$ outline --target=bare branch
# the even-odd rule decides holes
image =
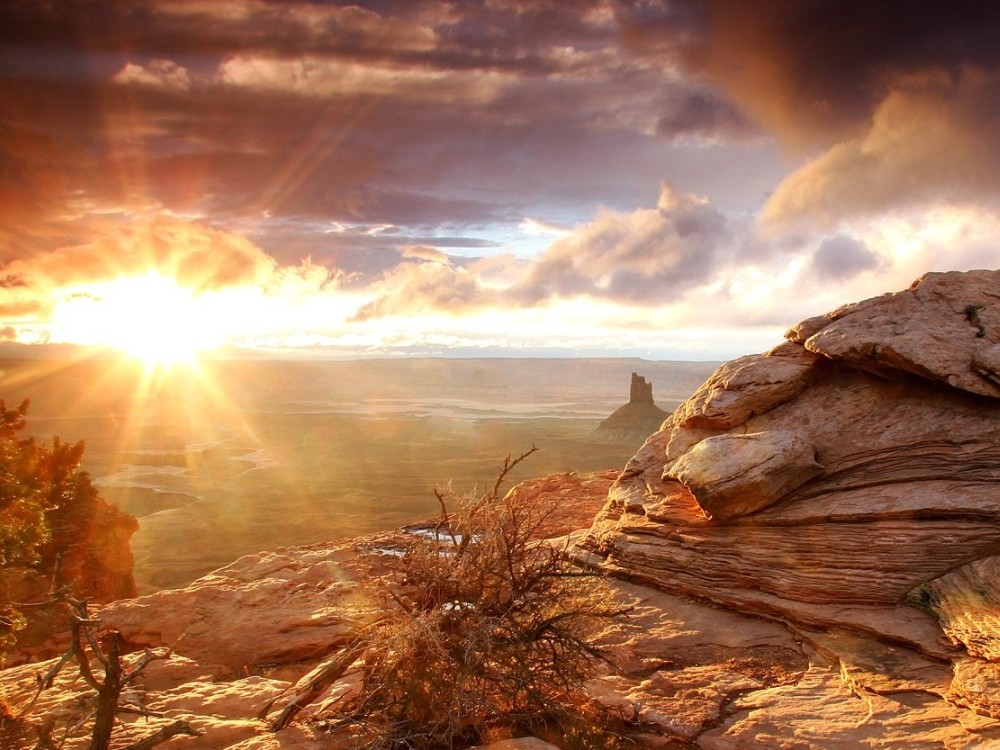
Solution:
[[[120,659],[120,637],[117,631],[111,631],[108,636],[109,642],[104,683],[98,686],[97,708],[92,735],[91,744],[89,750],[107,750],[109,746],[119,699],[123,687],[122,674],[122,667]]]
[[[367,647],[367,641],[359,638],[344,649],[323,662],[300,680],[295,687],[295,696],[285,707],[269,727],[270,732],[277,732],[288,726],[297,714],[314,701],[332,684],[342,677]]]
[[[71,651],[77,660],[80,674],[91,687],[100,692],[102,686],[97,680],[93,674],[86,651],[82,645],[81,636],[81,632],[89,632],[89,629],[84,626],[80,620],[74,620],[71,624]],[[101,661],[104,661],[107,669],[107,661],[99,649],[94,653],[101,654]]]
[[[450,524],[450,520],[446,502],[442,492],[438,488],[434,488],[434,493],[438,501],[441,508],[441,519],[435,527],[435,537],[439,536],[439,532],[442,527],[446,530],[450,538],[454,548],[458,548],[459,544]]]
[[[177,735],[186,735],[196,737],[202,736],[204,733],[192,728],[188,722],[184,721],[177,721],[167,726],[162,728],[148,737],[127,746],[122,750],[147,750]]]
[[[504,465],[500,471],[492,490],[486,498],[486,503],[493,503],[500,499],[499,492],[502,485],[506,479],[507,475],[517,466],[538,450],[536,446],[532,444],[532,448],[511,461],[511,453],[505,457]]]
[[[124,676],[122,680],[123,685],[126,685],[138,677],[153,661],[160,660],[169,659],[173,652],[172,647],[155,649],[145,649],[142,657]]]

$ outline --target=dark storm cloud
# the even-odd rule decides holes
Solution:
[[[777,189],[764,214],[768,219],[834,223],[844,217],[874,213],[916,203],[986,201],[995,205],[1000,198],[1000,117],[996,104],[1000,83],[1000,4],[989,2],[940,3],[935,0],[758,0],[652,0],[618,3],[624,39],[638,55],[675,62],[715,83],[748,117],[801,154],[827,148]]]
[[[658,119],[656,129],[658,134],[668,138],[681,138],[686,136],[721,137],[745,137],[754,132],[754,128],[743,113],[726,99],[712,91],[692,89],[679,92],[675,100],[664,105],[661,110],[666,113]]]
[[[986,0],[944,4],[935,0],[760,0],[750,3],[739,0],[656,0],[642,3],[623,3],[618,7],[625,34],[636,50],[679,56],[690,68],[706,73],[723,86],[730,96],[762,123],[800,142],[843,137],[865,127],[872,112],[898,77],[933,69],[955,72],[970,64],[995,70],[1000,62],[1000,5]]]
[[[774,192],[763,210],[766,219],[832,224],[844,216],[882,213],[900,205],[938,202],[1000,204],[1000,73],[968,69],[958,74],[930,73],[901,80],[876,110],[870,130],[861,137],[837,144],[793,173]]]

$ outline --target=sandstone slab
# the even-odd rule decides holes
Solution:
[[[709,518],[728,519],[749,514],[769,506],[823,471],[823,467],[816,461],[816,446],[789,431],[773,430],[765,432],[721,435],[703,439],[664,470],[664,478],[675,479],[688,487]]]
[[[1000,271],[982,270],[927,274],[905,290],[841,308],[825,318],[813,319],[789,331],[788,337],[812,352],[874,372],[905,371],[949,386],[992,397],[1000,397],[1000,385],[976,371],[972,364],[978,353],[1000,343]],[[980,364],[994,361],[991,356],[979,355]]]
[[[347,638],[369,613],[358,609],[359,595],[349,565],[356,558],[350,545],[326,547],[320,545],[291,552],[264,553],[246,556],[180,589],[164,590],[144,597],[113,602],[96,613],[105,627],[118,630],[132,647],[171,645],[177,653],[214,668],[220,673],[239,672],[257,665],[289,662],[321,656],[337,643]]]
[[[864,690],[854,689],[828,668],[812,667],[800,682],[750,693],[739,697],[728,706],[729,716],[719,725],[698,737],[698,747],[704,750],[743,750],[750,747],[813,750],[855,750],[859,748],[947,748],[964,749],[997,747],[1000,742],[1000,723],[980,717],[972,711],[955,706],[932,695],[918,691],[882,695]]]
[[[795,397],[809,385],[814,369],[821,357],[799,346],[785,344],[775,348],[765,356],[748,355],[724,364],[684,403],[676,410],[675,421],[680,426],[724,430],[744,423],[756,413],[763,413]]]

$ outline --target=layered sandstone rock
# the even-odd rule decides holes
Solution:
[[[619,579],[610,588],[617,603],[630,609],[629,616],[607,624],[597,639],[612,661],[586,687],[592,698],[629,719],[630,745],[639,748],[929,748],[983,748],[1000,742],[1000,722],[987,717],[1000,676],[960,659],[955,665],[866,635],[761,618]],[[106,626],[115,626],[138,651],[127,658],[130,665],[144,657],[146,647],[173,646],[170,658],[152,663],[128,689],[124,699],[149,715],[121,713],[114,747],[138,741],[178,721],[186,721],[200,736],[179,736],[169,744],[194,750],[333,750],[360,746],[350,735],[328,735],[323,725],[301,720],[275,735],[258,716],[270,700],[286,700],[292,685],[316,663],[323,651],[341,641],[346,628],[371,615],[364,594],[367,583],[384,572],[384,564],[404,541],[395,533],[337,544],[302,547],[248,556],[182,589],[109,605],[98,613]],[[48,721],[66,738],[65,750],[83,750],[90,742],[87,720],[95,694],[68,664],[52,689],[43,691],[32,706],[40,677],[53,661],[0,671],[0,688],[15,713],[31,707],[20,721],[0,722],[0,747],[30,750]],[[519,485],[508,497],[509,502],[559,502],[543,533],[564,537],[597,514],[613,479],[607,473],[591,475],[560,474]],[[346,677],[314,705],[319,715],[352,685]],[[513,747],[553,747],[533,738],[518,738]],[[948,588],[966,593],[983,582],[978,578]],[[957,624],[953,632],[975,632],[975,625]],[[968,622],[983,621],[977,613]]]
[[[787,342],[764,354],[745,357],[723,365],[648,441],[621,473],[604,508],[581,545],[595,565],[634,581],[788,623],[815,645],[833,631],[880,642],[883,663],[893,647],[946,666],[951,679],[931,690],[952,704],[1000,718],[1000,702],[990,696],[992,686],[1000,686],[1000,575],[1000,422],[1000,271],[928,274],[907,290],[851,305],[791,328]],[[828,656],[842,665],[850,661],[853,650],[833,649]],[[753,731],[774,734],[773,717]],[[780,688],[772,700],[784,700],[792,693]],[[738,747],[718,739],[705,747]],[[817,747],[839,747],[817,738]]]

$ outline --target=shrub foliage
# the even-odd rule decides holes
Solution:
[[[50,445],[31,438],[21,437],[29,404],[25,401],[12,410],[0,399],[0,569],[9,573],[18,568],[37,564],[44,547],[51,537],[51,519],[60,509],[72,506],[78,499],[94,493],[89,476],[79,468],[84,448],[84,443],[67,444],[54,437]],[[11,601],[3,581],[0,581],[0,652],[12,642],[16,631],[24,626],[24,618],[16,603]]]
[[[456,748],[508,730],[527,729],[550,722],[582,703],[579,690],[603,656],[592,640],[599,623],[624,613],[604,592],[601,578],[572,564],[561,547],[539,539],[540,528],[556,507],[500,501],[499,490],[508,472],[535,449],[512,461],[508,458],[491,493],[460,499],[438,492],[442,513],[435,529],[414,537],[391,566],[391,574],[378,588],[383,603],[381,616],[328,664],[330,681],[354,669],[360,677],[360,686],[348,700],[332,725],[359,724],[373,747]],[[303,704],[299,695],[273,724],[274,730],[283,727]]]

